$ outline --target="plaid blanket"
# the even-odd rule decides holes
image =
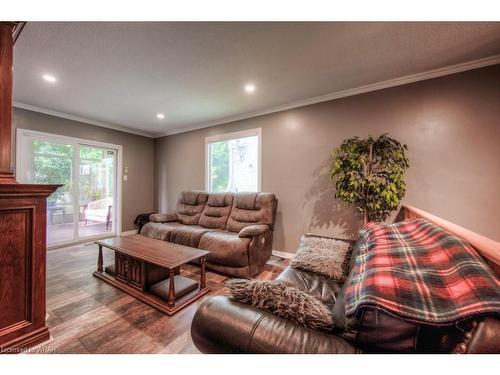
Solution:
[[[461,239],[422,219],[387,225],[370,222],[360,233],[361,247],[355,262],[352,275],[346,288],[346,316],[353,316],[366,307],[382,309],[389,313],[408,320],[439,325],[451,323],[474,316],[500,313],[500,283],[493,272],[471,246]]]

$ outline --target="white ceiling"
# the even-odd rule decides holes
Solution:
[[[372,84],[500,54],[500,23],[380,23],[356,22],[300,23],[172,22],[156,23],[128,22],[122,23],[100,22],[28,22],[15,46],[14,61],[14,98],[16,105],[63,113],[153,136],[184,131],[305,103],[310,98],[320,97]],[[247,95],[242,86],[250,82],[258,87],[253,95]],[[40,78],[47,73],[52,74],[59,80],[54,85]],[[166,114],[163,122],[156,118],[156,113]]]

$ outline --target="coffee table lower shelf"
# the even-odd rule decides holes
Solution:
[[[174,306],[170,306],[166,300],[155,295],[149,292],[144,292],[116,279],[115,277],[108,274],[103,271],[95,271],[93,275],[141,301],[158,310],[170,316],[177,312],[209,292],[209,288],[205,287],[200,289],[197,282],[179,275],[175,275],[175,291],[176,297]],[[161,281],[151,287],[153,289],[159,294],[164,290],[169,291],[169,279],[165,280]],[[196,288],[190,288],[189,281],[196,283]],[[187,289],[194,289],[183,295],[183,289]]]

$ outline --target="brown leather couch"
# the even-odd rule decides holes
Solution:
[[[451,327],[431,327],[404,321],[374,309],[365,313],[355,325],[357,329],[338,329],[327,332],[309,329],[254,307],[240,303],[227,296],[218,296],[210,298],[200,306],[193,319],[191,331],[193,342],[199,350],[205,353],[360,353],[415,353],[500,353],[500,320],[491,317],[464,322]],[[342,286],[332,280],[316,274],[287,267],[276,279],[312,295],[331,307],[336,324],[346,324],[347,320],[343,313],[343,296]],[[357,248],[355,243],[349,268],[352,269]]]
[[[153,238],[210,251],[207,263],[207,267],[214,270],[239,277],[251,277],[258,273],[262,267],[270,257],[272,252],[273,233],[277,203],[275,195],[270,193],[210,193],[199,191],[182,191],[179,197],[175,213],[150,215],[150,222],[144,225],[141,230],[141,234]]]

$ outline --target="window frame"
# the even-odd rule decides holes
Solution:
[[[258,192],[261,192],[262,160],[262,128],[255,128],[246,130],[228,133],[220,134],[212,136],[205,137],[205,190],[210,193],[211,192],[210,179],[210,144],[216,142],[223,141],[227,141],[236,139],[248,137],[257,136],[258,140],[258,147],[257,154],[258,162],[257,169],[258,167],[257,176],[257,186]]]

